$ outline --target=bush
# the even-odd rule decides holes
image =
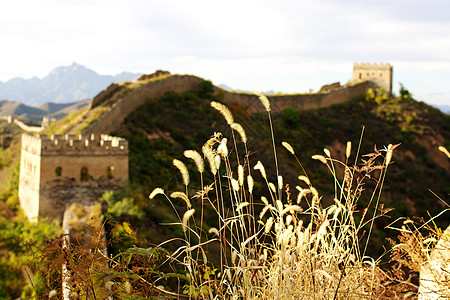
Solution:
[[[298,111],[292,108],[286,108],[282,113],[281,115],[285,122],[291,126],[294,127],[298,126],[299,120],[300,120],[299,113]]]

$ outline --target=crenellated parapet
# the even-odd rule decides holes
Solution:
[[[96,135],[92,134],[87,136],[65,134],[67,135],[50,135],[52,136],[43,135],[33,136],[24,134],[22,137],[22,145],[23,149],[34,154],[43,156],[54,155],[67,155],[74,154],[82,156],[85,155],[90,156],[101,155],[128,154],[128,141],[122,138],[102,134],[100,135]]]
[[[371,69],[384,70],[392,70],[393,66],[388,63],[354,63],[354,69],[364,69],[369,70],[367,69],[373,70]]]
[[[98,135],[53,135],[49,136],[45,135],[32,136],[27,134],[22,134],[22,144],[19,186],[19,198],[21,206],[31,221],[39,216],[60,220],[66,206],[74,202],[95,202],[105,191],[118,189],[122,183],[128,180],[128,143],[125,139],[102,134]]]

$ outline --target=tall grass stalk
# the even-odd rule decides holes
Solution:
[[[295,157],[302,171],[293,191],[278,172],[277,152],[270,114],[270,104],[265,96],[259,95],[269,115],[275,163],[275,175],[266,174],[263,162],[250,162],[245,131],[234,119],[230,111],[220,104],[213,102],[212,106],[222,114],[231,128],[231,136],[235,157],[230,157],[227,139],[218,132],[202,146],[203,159],[208,161],[212,176],[207,176],[200,170],[202,206],[208,204],[217,215],[216,227],[207,228],[202,215],[200,225],[190,221],[198,217],[194,207],[187,206],[180,223],[185,233],[185,244],[172,255],[172,259],[183,265],[190,280],[183,292],[191,298],[220,299],[349,299],[377,298],[382,292],[377,261],[365,255],[367,242],[362,256],[360,250],[360,237],[365,225],[370,224],[369,236],[373,226],[373,221],[377,216],[381,189],[389,161],[379,152],[367,155],[361,166],[356,163],[359,159],[359,146],[354,165],[347,165],[351,147],[346,152],[345,163],[333,158],[329,150],[325,150],[326,157],[319,154],[313,157],[324,163],[334,177],[335,193],[331,197],[331,204],[324,205],[325,201],[314,186],[290,144],[283,142],[283,146]],[[367,212],[356,218],[358,201],[364,196],[365,181],[376,178],[377,184],[369,199],[377,199],[372,218],[366,221]],[[214,246],[220,249],[220,265],[217,270],[212,264],[208,250]],[[162,194],[170,201],[162,189],[157,188],[152,197]],[[200,237],[206,233],[210,232],[210,239],[204,240]],[[255,180],[263,190],[254,191]],[[387,152],[391,156],[394,147],[390,146]],[[252,175],[252,168],[260,174]],[[240,139],[233,132],[238,131]],[[212,182],[207,182],[208,178],[212,178]],[[182,171],[177,161],[176,166]],[[185,180],[187,196],[188,188]]]

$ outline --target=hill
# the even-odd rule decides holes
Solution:
[[[48,75],[41,79],[34,77],[30,79],[16,78],[10,80],[6,82],[0,82],[0,99],[6,99],[21,102],[27,105],[38,106],[47,102],[64,103],[78,101],[84,99],[90,99],[113,82],[132,80],[136,79],[140,75],[135,73],[123,72],[114,76],[108,75],[99,75],[94,71],[78,64],[74,63],[70,66],[60,66],[51,71]]]
[[[10,101],[6,100],[2,100],[1,102],[0,100],[0,116],[6,116],[13,115],[31,120],[35,119],[38,117],[42,118],[46,113],[45,111],[38,108],[33,107],[25,105],[19,102]]]
[[[258,161],[263,161],[269,182],[277,182],[269,123],[273,125],[280,172],[293,197],[297,196],[298,175],[303,174],[301,168],[281,145],[282,140],[292,145],[308,175],[321,196],[320,201],[325,205],[334,201],[334,181],[327,168],[310,156],[322,153],[325,146],[335,160],[346,161],[346,142],[351,141],[353,146],[348,165],[354,170],[358,180],[364,178],[369,181],[363,188],[370,194],[376,188],[379,171],[370,165],[371,153],[383,153],[388,144],[400,144],[394,151],[393,158],[385,179],[380,209],[395,208],[388,216],[377,220],[370,242],[370,254],[376,258],[387,244],[386,237],[395,237],[397,233],[384,228],[399,216],[430,218],[446,207],[435,195],[448,202],[450,172],[449,160],[437,149],[441,144],[450,149],[450,117],[431,107],[408,97],[390,98],[372,93],[361,94],[359,89],[369,89],[367,85],[348,87],[343,90],[321,95],[272,95],[272,120],[268,118],[255,95],[229,93],[198,77],[160,74],[143,78],[134,82],[112,85],[95,97],[92,104],[70,114],[47,129],[47,133],[98,133],[103,132],[124,137],[129,140],[130,160],[130,181],[120,193],[106,194],[102,198],[107,213],[116,223],[117,232],[126,232],[126,238],[112,237],[111,254],[129,247],[133,251],[141,251],[135,245],[144,247],[146,255],[148,247],[184,234],[179,225],[160,225],[180,222],[173,211],[173,206],[183,212],[186,206],[183,200],[173,198],[171,203],[162,197],[149,200],[148,195],[156,187],[162,187],[168,196],[175,191],[186,190],[179,172],[171,162],[175,158],[186,162],[190,175],[189,195],[199,195],[199,187],[213,182],[213,176],[207,167],[200,178],[194,164],[183,157],[183,149],[193,149],[200,152],[203,145],[213,135],[220,138],[219,132],[229,139],[230,155],[245,153],[240,145],[233,147],[231,143],[233,132],[218,112],[210,107],[211,100],[227,102],[235,121],[243,126],[248,136],[249,165],[252,170]],[[205,230],[218,225],[213,210],[204,209]],[[253,193],[256,200],[268,193],[259,177],[255,182]],[[357,219],[370,201],[370,197],[362,197],[358,204]],[[19,136],[12,124],[4,124],[5,137]],[[446,227],[448,220],[447,214],[435,219],[437,226]],[[200,206],[200,200],[194,196],[189,199],[197,210]],[[342,94],[355,92],[357,95],[343,102]],[[336,161],[335,167],[340,178],[344,173]],[[14,291],[20,290],[21,281],[17,279]],[[49,110],[62,107],[48,105],[41,107]],[[232,210],[231,203],[225,203],[224,210]],[[178,248],[181,244],[176,244],[163,246]],[[229,186],[223,185],[224,192],[228,194]],[[211,245],[210,253],[219,253]],[[15,273],[20,275],[20,267],[16,267]],[[5,140],[5,147],[14,144]],[[115,235],[110,229],[107,224],[108,234]],[[259,173],[252,171],[256,180]],[[356,152],[360,152],[356,163]]]
[[[80,109],[90,104],[91,100],[88,99],[75,102],[67,103],[51,103],[49,102],[42,105],[38,108],[31,106],[29,106],[19,102],[4,100],[0,100],[0,116],[16,116],[23,120],[27,120],[32,122],[41,123],[43,116],[59,119],[72,112]]]
[[[428,214],[435,215],[446,207],[434,194],[445,200],[449,194],[450,166],[448,160],[438,149],[441,144],[450,149],[450,117],[432,107],[409,98],[390,98],[379,96],[358,96],[349,101],[339,103],[337,94],[328,94],[322,97],[314,109],[314,95],[294,96],[290,95],[272,96],[273,110],[273,123],[279,156],[279,167],[286,181],[294,186],[301,171],[280,146],[281,141],[287,141],[294,147],[311,179],[324,195],[333,195],[333,181],[325,167],[311,159],[312,155],[321,153],[324,147],[328,148],[336,159],[345,160],[345,146],[348,140],[357,146],[363,130],[360,152],[365,155],[382,149],[389,144],[400,144],[395,152],[392,165],[386,179],[382,197],[383,206],[396,208],[390,217],[380,220],[377,228],[381,228],[397,217],[404,216],[428,218]],[[159,186],[170,192],[178,189],[181,181],[177,170],[172,166],[172,158],[183,159],[182,153],[183,149],[194,149],[200,152],[201,147],[213,132],[220,132],[229,137],[231,133],[229,128],[218,113],[210,107],[210,100],[222,101],[226,100],[237,122],[243,125],[249,136],[249,147],[253,153],[250,159],[252,166],[258,161],[273,161],[267,117],[261,109],[256,96],[248,94],[230,94],[199,78],[178,77],[166,75],[151,80],[111,86],[102,93],[102,99],[88,111],[83,111],[79,117],[69,116],[70,120],[80,120],[68,126],[68,119],[63,120],[52,129],[56,132],[87,133],[104,131],[129,139],[130,159],[130,179],[133,186],[131,193],[139,206],[145,213],[145,222],[138,225],[143,235],[156,243],[166,237],[167,229],[161,229],[158,224],[173,220],[168,203],[159,203],[149,206],[147,196],[153,188]],[[268,174],[275,182],[273,166],[266,166]],[[447,226],[445,217],[435,221],[442,227]],[[192,179],[192,185],[200,186],[198,179]],[[381,242],[385,236],[379,231],[377,237]],[[295,103],[294,99],[308,99],[303,103]],[[362,199],[361,208],[368,203],[369,199]],[[322,102],[327,97],[334,99],[328,103]],[[324,201],[333,201],[329,196],[324,196]],[[291,102],[296,108],[288,107]],[[376,243],[380,248],[383,243]]]

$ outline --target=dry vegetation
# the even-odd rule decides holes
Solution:
[[[246,146],[247,137],[241,125],[235,123],[230,111],[221,104],[213,102],[212,106],[220,112],[234,131],[230,144],[233,151],[228,150],[228,139],[217,133],[202,147],[203,153],[216,181],[204,184],[195,196],[201,198],[201,211],[194,210],[189,200],[193,195],[188,194],[189,175],[182,161],[174,160],[174,164],[180,171],[187,189],[183,192],[175,192],[168,196],[159,188],[154,190],[150,198],[162,193],[170,202],[172,198],[183,198],[186,203],[186,210],[180,220],[185,236],[185,243],[171,257],[186,267],[189,283],[183,291],[190,296],[215,299],[346,299],[381,298],[385,292],[377,261],[365,255],[365,251],[370,241],[367,237],[365,247],[360,247],[360,238],[364,227],[386,211],[378,208],[384,177],[391,160],[395,146],[367,155],[362,166],[347,166],[347,162],[340,162],[333,159],[331,153],[325,148],[325,155],[316,155],[312,157],[326,164],[335,179],[334,204],[323,208],[319,193],[313,186],[306,173],[299,174],[299,181],[294,189],[284,182],[280,174],[275,183],[269,181],[262,163],[251,166],[248,159],[249,152]],[[364,190],[365,181],[371,179],[377,182],[375,189],[369,197],[376,208],[369,217],[368,210],[357,216],[356,205]],[[217,214],[217,227],[208,229],[211,238],[207,237],[203,223],[203,205],[211,205]],[[208,244],[218,243],[221,256],[221,263],[217,270],[209,268]],[[253,198],[254,177],[267,186],[267,194],[259,199]],[[193,158],[201,175],[204,171],[204,162],[201,155],[191,150],[189,158]],[[262,102],[270,116],[270,104],[265,96],[259,96]],[[293,148],[288,143],[282,144],[296,159]],[[344,179],[337,178],[336,168],[343,169]],[[347,160],[351,155],[351,143],[347,147]],[[274,163],[277,167],[277,154],[274,146]],[[232,207],[225,207],[224,202],[232,203]]]
[[[103,298],[113,296],[123,299],[166,298],[211,299],[390,299],[416,296],[418,287],[417,273],[441,233],[431,226],[421,226],[409,219],[398,220],[400,235],[392,250],[393,263],[387,268],[380,268],[380,259],[369,257],[366,252],[371,246],[371,236],[374,220],[390,212],[380,202],[384,181],[396,147],[391,145],[368,154],[360,154],[360,145],[347,144],[345,161],[336,160],[328,149],[312,158],[326,165],[334,179],[334,203],[326,204],[297,157],[292,146],[285,142],[281,143],[303,171],[294,183],[284,182],[282,174],[279,174],[275,136],[272,129],[269,101],[264,95],[259,96],[269,116],[273,146],[273,161],[268,164],[277,174],[275,178],[268,177],[263,162],[251,164],[249,158],[251,153],[247,146],[247,136],[242,126],[236,122],[227,107],[214,101],[211,106],[221,113],[232,130],[229,138],[217,132],[202,146],[202,155],[193,149],[184,152],[186,158],[195,164],[198,174],[189,174],[185,163],[174,158],[173,165],[180,171],[185,189],[168,194],[161,188],[155,188],[148,198],[163,197],[173,206],[178,222],[165,225],[182,227],[184,238],[168,240],[154,248],[142,248],[132,247],[113,257],[102,255],[98,240],[90,241],[93,246],[73,245],[62,252],[56,261],[53,257],[62,247],[61,240],[41,251],[43,261],[58,266],[67,261],[77,261],[70,273],[70,281],[78,287],[75,291],[80,298]],[[217,214],[215,227],[203,222],[207,205]],[[201,187],[190,187],[190,176],[200,176]],[[124,224],[120,225],[130,238],[136,238],[135,232]],[[265,195],[257,198],[253,193],[256,184],[265,191]],[[173,242],[179,246],[173,253],[162,249]],[[53,273],[47,273],[47,278],[58,278],[58,268],[49,268]],[[368,206],[358,211],[357,204],[363,197]],[[182,200],[186,208],[180,211],[173,202]],[[213,181],[207,183],[206,171],[213,174]],[[52,290],[51,297],[59,297],[59,292]],[[218,253],[219,262],[215,264],[213,256]],[[375,188],[365,189],[368,181]],[[352,153],[355,160],[349,161]],[[98,290],[100,295],[91,295]],[[110,268],[103,267],[106,262]]]

